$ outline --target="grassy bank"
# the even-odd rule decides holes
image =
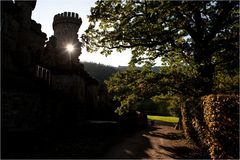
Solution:
[[[149,120],[161,121],[165,122],[176,123],[180,120],[179,119],[178,117],[166,116],[157,116],[149,115],[147,116]]]

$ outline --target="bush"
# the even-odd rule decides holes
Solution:
[[[238,153],[239,147],[239,96],[221,95],[210,95],[205,97],[204,98],[203,102],[204,110],[204,119],[208,128],[207,132],[208,135],[205,140],[209,142],[209,150],[211,157],[212,158],[216,159],[223,158],[239,158],[239,151]]]
[[[170,116],[170,114],[168,108],[170,105],[171,104],[167,101],[162,100],[162,101],[157,102],[157,114],[160,115],[166,116]]]
[[[153,101],[150,99],[151,100],[147,100],[139,102],[136,104],[136,110],[140,110],[138,111],[143,112],[147,114],[156,114],[157,112],[158,105]]]
[[[207,96],[197,99],[190,98],[182,105],[181,109],[182,119],[182,123],[185,136],[189,139],[193,141],[198,145],[202,145],[203,149],[207,149],[212,159],[233,158],[239,158],[238,152],[239,148],[238,141],[239,143],[239,96],[233,95],[220,95],[222,94],[215,95],[211,95]]]
[[[200,142],[202,142],[201,139],[202,136],[200,136],[201,131],[201,127],[198,126],[202,126],[202,123],[200,123],[202,118],[201,117],[201,109],[199,105],[198,106],[199,99],[188,98],[181,107],[182,125],[183,130],[186,138],[194,142],[197,145],[205,146]]]
[[[180,104],[179,106],[180,102],[177,100],[172,100],[171,99],[170,104],[167,108],[168,111],[171,116],[179,117],[180,115]]]
[[[148,100],[140,102],[136,105],[137,110],[144,112],[150,115],[155,115],[170,116],[174,116],[178,117],[179,115],[180,110],[178,106],[172,104],[166,100],[159,101],[157,102],[151,100]]]

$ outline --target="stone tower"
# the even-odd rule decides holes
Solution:
[[[80,63],[79,62],[78,57],[80,56],[81,52],[81,42],[79,42],[78,37],[78,31],[82,23],[82,21],[80,17],[79,17],[77,13],[69,12],[63,12],[65,13],[58,14],[54,16],[53,26],[54,34],[55,38],[56,36],[56,48],[60,51],[61,57],[61,64],[67,64],[70,62],[74,64]],[[72,52],[71,50],[71,53],[66,49],[68,45],[72,45],[74,48]]]

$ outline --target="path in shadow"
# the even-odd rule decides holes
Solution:
[[[169,126],[164,123],[159,122],[160,125],[153,126],[157,129],[152,131],[146,133],[146,134],[149,138],[154,140],[155,138],[155,146],[152,148],[155,148],[156,152],[156,156],[159,154],[161,154],[157,157],[169,159],[167,158],[180,159],[201,159],[210,158],[209,155],[200,148],[192,144],[184,138],[183,131],[179,130],[175,130],[173,126]],[[160,139],[159,143],[156,142],[157,139]]]
[[[142,131],[128,136],[120,143],[111,148],[108,153],[101,158],[122,159],[130,159],[134,158],[139,159],[180,159],[178,158],[185,159],[190,159],[199,158],[197,159],[210,158],[197,147],[187,141],[184,137],[182,131],[178,130],[175,130],[173,126],[161,125],[156,125]]]
[[[46,159],[53,158],[61,159],[78,158],[76,159],[84,158],[91,159],[98,158],[107,159],[105,158],[118,159],[131,159],[135,158],[140,159],[142,158],[147,159],[153,158],[158,159],[169,159],[180,158],[184,159],[189,158],[207,158],[197,147],[188,144],[186,140],[183,138],[182,131],[177,131],[173,129],[173,127],[161,125],[152,126],[144,130],[132,131],[124,129],[119,124],[88,124],[76,131],[67,129],[53,132],[46,131],[38,134],[16,133],[3,134],[2,139],[2,158],[21,158],[25,159],[30,158],[37,158]]]
[[[148,135],[160,138],[162,138],[170,140],[179,140],[184,139],[184,135],[181,133],[167,133],[169,134],[157,133],[149,132]]]
[[[126,135],[125,140],[120,143],[116,145],[107,152],[102,158],[118,159],[132,159],[149,158],[149,156],[145,151],[149,149],[152,149],[152,145],[148,137],[144,136],[147,132],[150,132],[155,130],[155,128],[147,128],[147,129],[128,135]]]
[[[206,159],[210,158],[207,154],[200,150],[195,148],[191,148],[184,146],[166,147],[168,146],[159,145],[159,148],[162,148],[167,151],[171,153],[166,155],[168,156],[175,159]]]

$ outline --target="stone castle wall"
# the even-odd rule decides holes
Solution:
[[[35,129],[40,123],[38,122],[36,117],[40,117],[37,115],[41,112],[36,112],[39,108],[40,102],[40,98],[39,94],[36,94],[18,91],[10,91],[12,92],[6,91],[1,92],[2,97],[1,108],[2,118],[1,116],[2,122],[2,129],[17,131],[21,130],[30,131]]]
[[[86,83],[84,79],[84,78],[81,77],[77,75],[70,75],[72,76],[61,74],[54,74],[56,75],[52,75],[52,79],[51,83],[53,88],[59,90],[66,92],[67,94],[71,94],[75,95],[75,96],[80,102],[84,103],[85,95],[85,87]]]
[[[79,63],[78,57],[81,53],[81,44],[77,38],[77,32],[82,22],[76,13],[65,13],[56,15],[54,21],[54,34],[47,43],[45,48],[46,34],[41,31],[41,25],[31,19],[31,14],[36,4],[36,1],[15,1],[15,5],[12,1],[1,1],[2,8],[1,23],[2,69],[2,127],[7,130],[32,130],[43,127],[47,125],[54,126],[65,126],[77,124],[81,124],[87,116],[87,111],[91,112],[91,108],[97,107],[97,96],[98,82],[94,79],[90,77],[84,69],[83,65]],[[62,48],[57,46],[67,39],[73,41],[76,48],[75,52],[72,56],[73,61],[67,61],[66,56],[66,52]],[[44,76],[36,73],[38,66],[44,68],[49,72],[44,72]]]
[[[28,72],[33,71],[34,60],[34,56],[38,53],[42,52],[43,48],[46,38],[46,34],[41,31],[41,25],[36,23],[35,21],[31,20],[31,13],[35,6],[36,1],[26,2],[22,2],[16,1],[15,4],[11,1],[1,1],[2,8],[1,17],[1,25],[2,51],[1,55],[3,56],[4,60],[2,64],[4,69],[11,71],[20,69]]]

